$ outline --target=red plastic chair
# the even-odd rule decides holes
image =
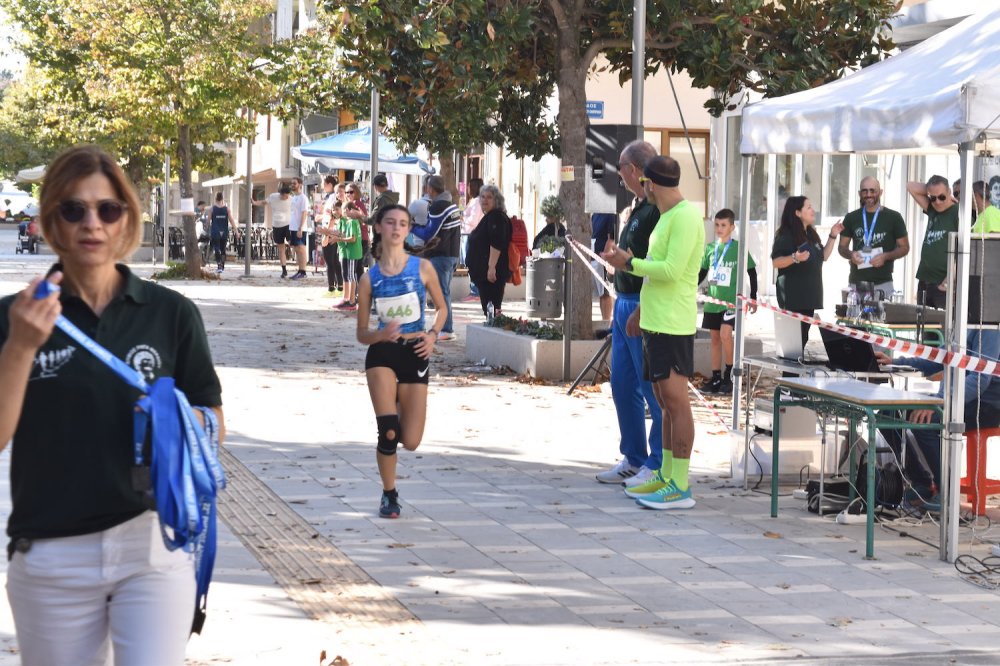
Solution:
[[[977,515],[984,515],[987,495],[1000,494],[1000,479],[991,479],[987,477],[987,442],[990,437],[1000,437],[1000,428],[985,428],[978,430],[965,431],[967,460],[966,469],[966,476],[962,478],[960,485],[960,492],[964,493],[973,507]]]

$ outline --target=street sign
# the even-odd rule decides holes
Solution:
[[[598,101],[588,100],[586,103],[586,110],[588,118],[595,119],[604,119],[604,101]]]

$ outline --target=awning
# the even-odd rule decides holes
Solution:
[[[200,186],[210,188],[227,186],[243,182],[243,176],[230,175],[216,178],[206,181],[200,183]]]
[[[307,144],[292,148],[292,155],[307,164],[318,162],[329,168],[366,171],[370,168],[371,150],[371,127],[364,127],[338,134]],[[415,156],[403,155],[393,143],[383,135],[378,136],[378,171],[422,175],[434,172],[427,163]]]
[[[35,167],[21,170],[17,172],[15,179],[17,182],[28,183],[34,183],[41,182],[44,177],[46,169],[46,165],[41,165]]]

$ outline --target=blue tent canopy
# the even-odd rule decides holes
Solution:
[[[371,127],[363,127],[331,136],[311,143],[292,148],[292,155],[303,162],[318,162],[330,168],[339,169],[368,170],[370,163]],[[388,138],[380,134],[378,140],[379,151],[378,158],[378,171],[419,175],[433,173],[433,170],[427,163],[415,156],[402,155],[398,149]]]

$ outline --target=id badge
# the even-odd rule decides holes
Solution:
[[[862,265],[858,268],[871,268],[871,260],[875,257],[883,253],[883,249],[881,248],[863,247],[860,251],[863,261]]]
[[[727,287],[731,285],[732,267],[717,267],[712,277],[714,278],[713,283],[719,286]]]
[[[375,306],[380,320],[384,325],[394,321],[402,325],[412,323],[420,319],[421,311],[419,301],[415,292],[410,292],[397,296],[375,298]]]

